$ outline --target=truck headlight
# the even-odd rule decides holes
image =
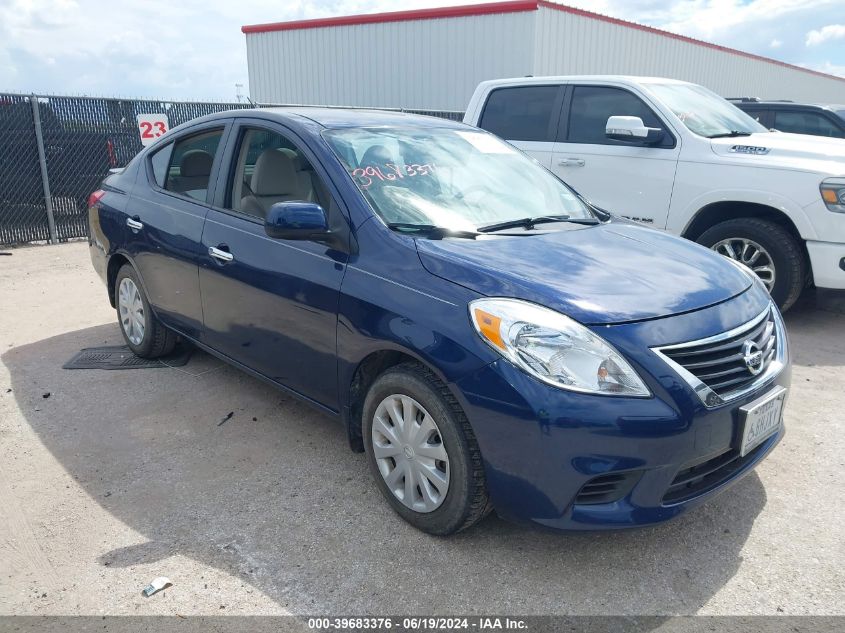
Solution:
[[[829,210],[834,212],[845,213],[845,178],[830,178],[823,181],[820,186],[822,198]]]
[[[470,318],[477,332],[486,343],[511,362],[541,381],[559,388],[573,391],[605,395],[647,397],[652,395],[641,379],[624,358],[597,334],[568,317],[545,307],[519,300],[502,298],[473,300],[469,305]]]

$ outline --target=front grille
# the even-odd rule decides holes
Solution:
[[[770,307],[756,318],[744,325],[719,335],[697,341],[663,347],[656,350],[676,368],[696,390],[708,406],[714,406],[738,396],[754,384],[767,378],[767,370],[780,355],[778,325],[775,309]],[[749,362],[758,350],[761,355],[759,365]]]
[[[771,442],[765,441],[741,458],[738,449],[732,448],[702,463],[683,468],[678,473],[667,490],[662,500],[663,504],[669,504],[682,502],[704,493],[716,487],[729,479],[745,465],[754,459]]]
[[[639,479],[642,473],[641,471],[628,471],[630,472],[612,473],[603,475],[593,478],[583,485],[575,499],[575,504],[590,505],[615,502],[627,495]]]

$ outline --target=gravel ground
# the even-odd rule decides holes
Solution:
[[[15,249],[0,265],[0,614],[131,615],[497,613],[542,614],[845,614],[843,479],[845,467],[845,293],[811,293],[786,316],[795,359],[793,387],[786,411],[787,437],[757,471],[703,507],[660,527],[616,533],[560,534],[508,524],[494,516],[452,539],[434,538],[415,531],[392,514],[371,481],[362,455],[349,452],[341,426],[302,404],[200,352],[185,367],[118,371],[65,371],[60,366],[81,348],[122,342],[104,288],[89,264],[86,243]],[[154,576],[171,578],[174,586],[146,600],[139,592]]]

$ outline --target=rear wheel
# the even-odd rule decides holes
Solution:
[[[363,409],[363,433],[368,462],[378,487],[392,508],[404,519],[419,529],[435,535],[449,535],[473,525],[490,511],[480,451],[466,416],[448,389],[432,372],[420,365],[409,363],[390,368],[377,379],[367,394]]]
[[[150,309],[148,301],[135,271],[129,264],[124,264],[118,272],[115,282],[115,304],[122,335],[128,347],[139,357],[151,359],[169,354],[174,348],[176,341],[176,335],[161,324]]]
[[[755,218],[738,218],[720,223],[707,230],[696,240],[701,244],[721,254],[747,266],[758,275],[781,310],[785,311],[791,307],[798,298],[805,284],[806,278],[806,263],[803,251],[797,240],[782,225]]]

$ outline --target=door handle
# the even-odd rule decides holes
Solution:
[[[143,229],[144,225],[138,219],[134,218],[127,218],[126,225],[133,230],[136,231]]]
[[[558,166],[583,167],[585,164],[585,160],[577,158],[565,158],[558,160]]]
[[[223,263],[228,263],[234,260],[233,254],[225,250],[213,247],[209,247],[208,252],[210,256],[218,260]]]

